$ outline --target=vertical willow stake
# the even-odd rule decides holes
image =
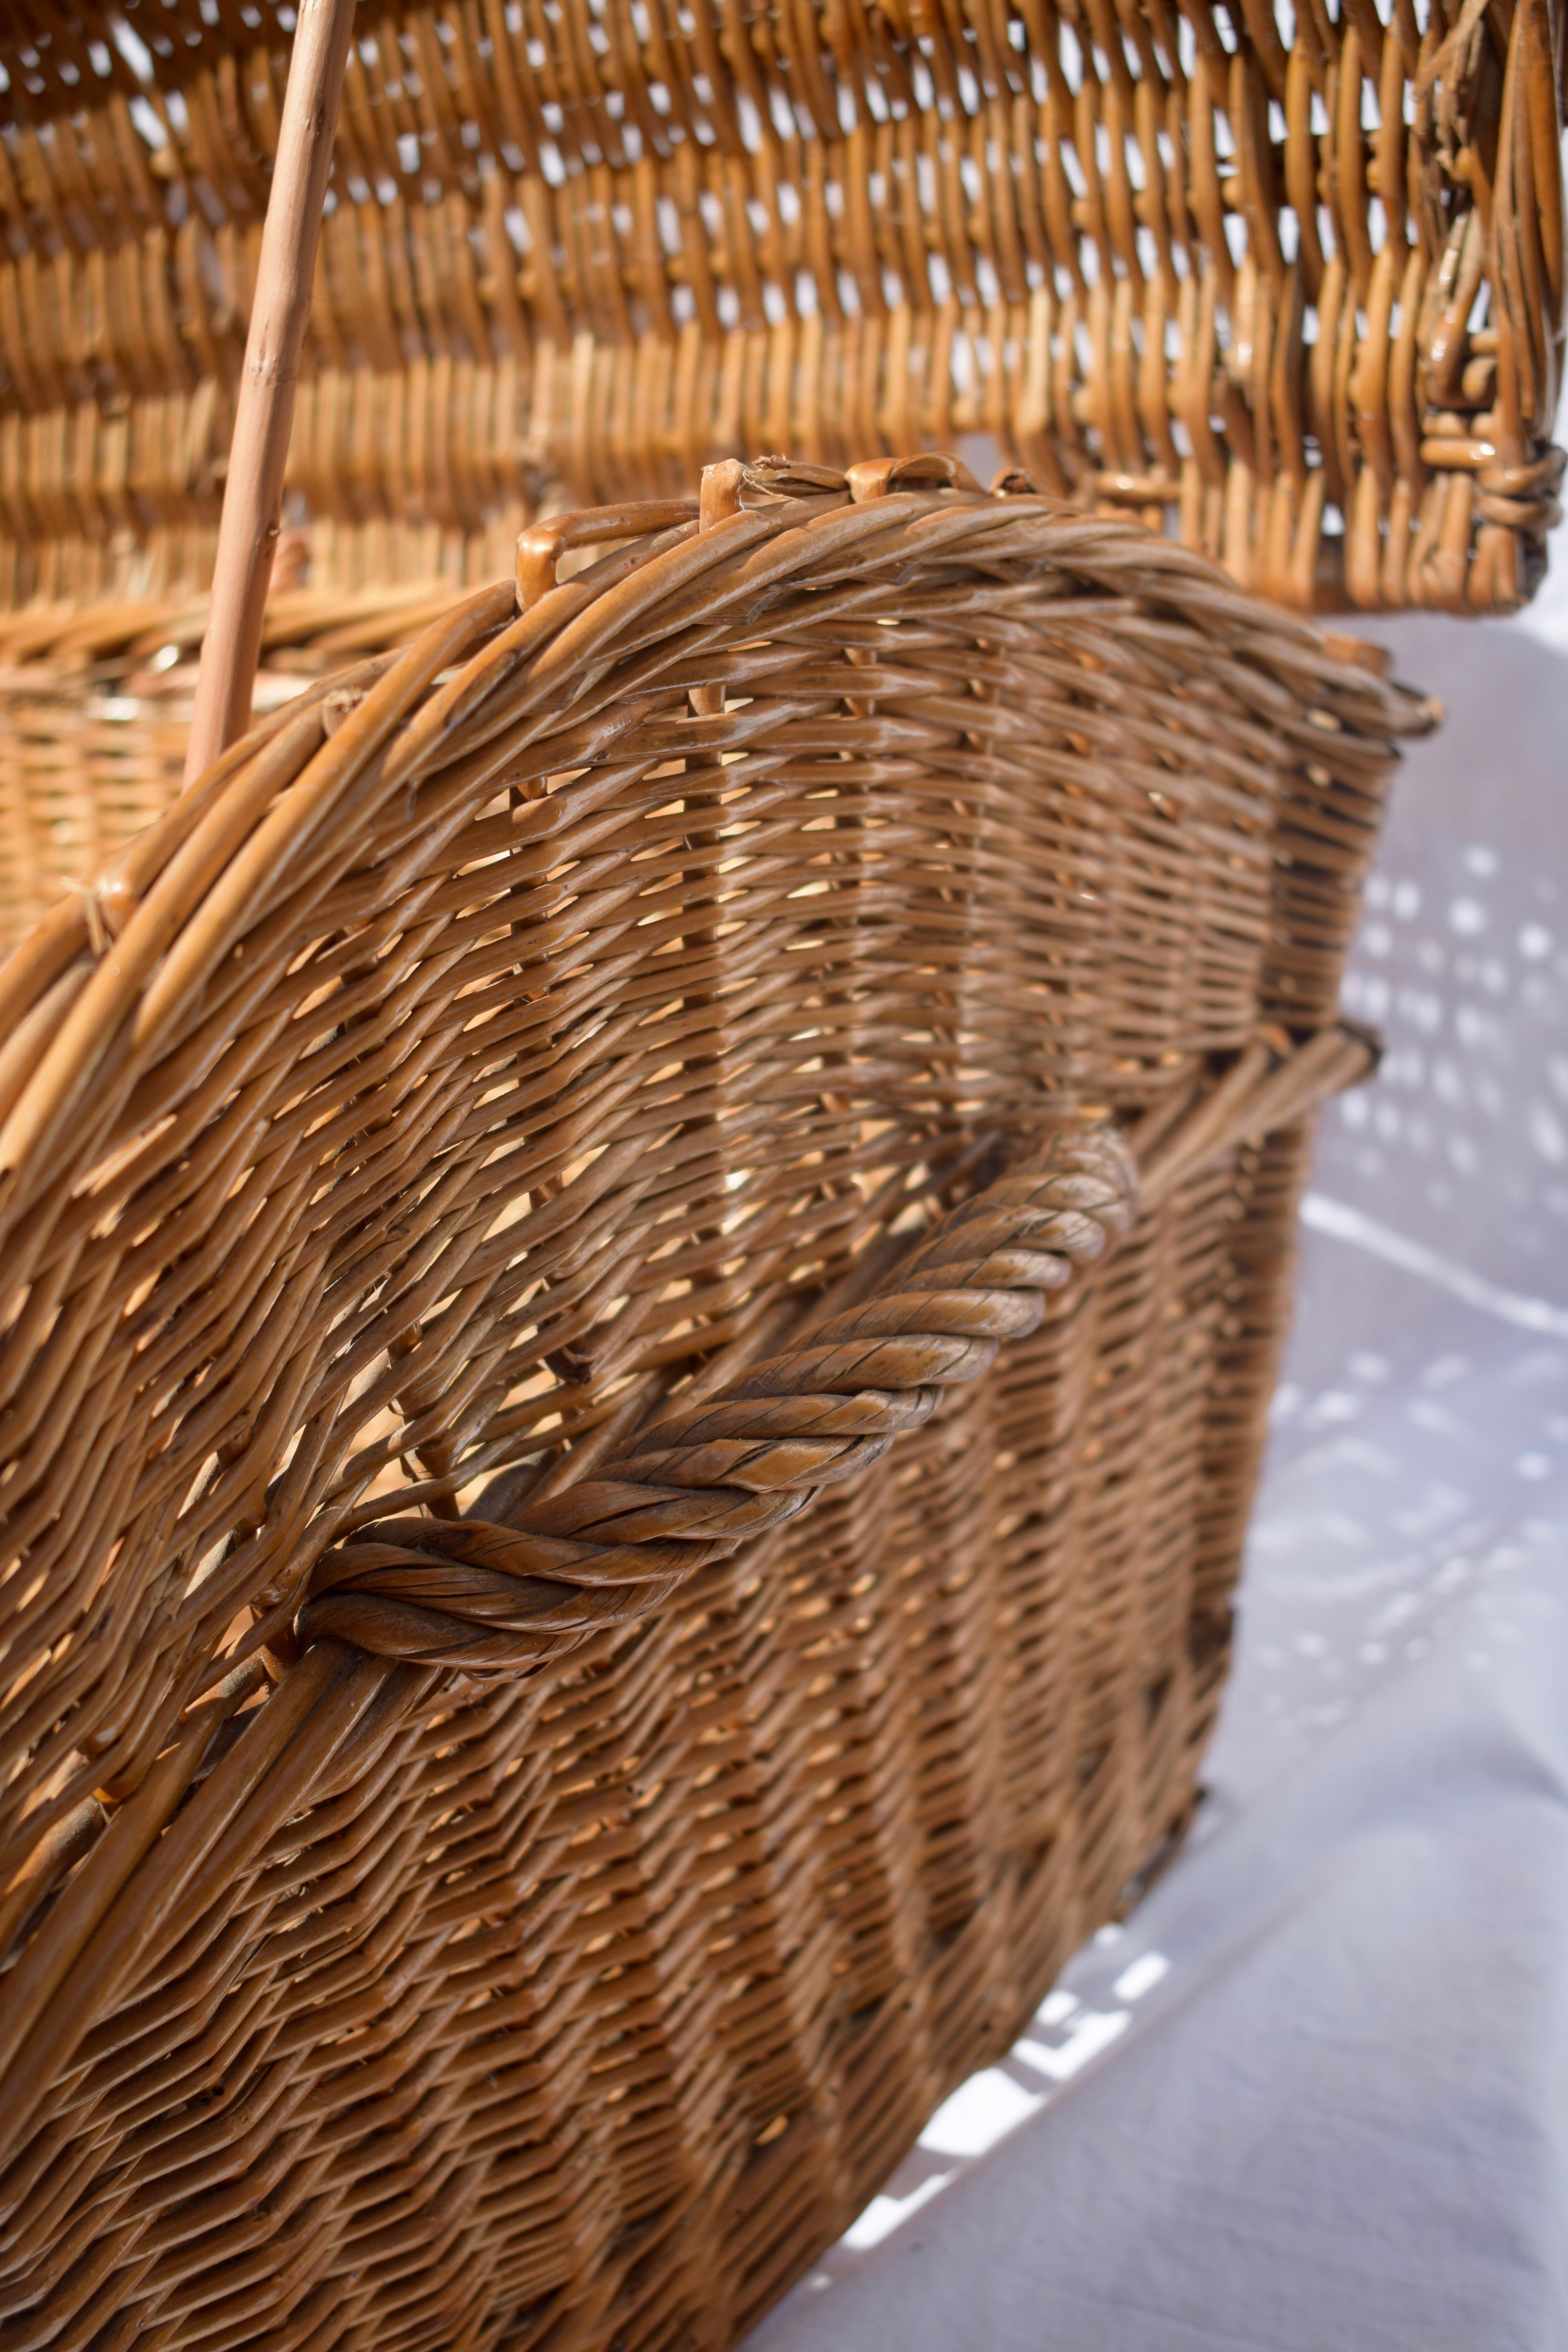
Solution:
[[[279,535],[282,489],[300,360],[356,0],[300,0],[268,203],[220,524],[208,627],[203,646],[184,776],[188,783],[248,726],[272,558]]]

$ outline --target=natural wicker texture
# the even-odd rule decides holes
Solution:
[[[184,777],[191,784],[249,730],[274,562],[282,544],[284,490],[305,335],[314,299],[316,268],[335,157],[336,132],[348,60],[354,45],[359,0],[299,0],[254,285],[244,362],[237,391],[217,540]]]
[[[0,616],[0,961],[66,894],[91,884],[127,843],[163,814],[180,787],[190,724],[196,651],[205,622],[205,597],[28,607]],[[279,706],[313,676],[346,667],[367,648],[407,639],[454,602],[457,591],[438,582],[380,592],[299,591],[273,597],[254,707],[258,718]]]
[[[552,480],[583,498],[655,494],[715,455],[773,446],[831,463],[986,435],[1047,488],[1165,520],[1256,589],[1291,604],[1509,610],[1534,592],[1562,465],[1550,442],[1561,373],[1561,13],[1553,0],[1400,0],[1383,18],[1369,0],[1215,7],[1210,0],[1066,0],[949,10],[647,5],[452,0],[405,10],[366,0],[348,83],[291,472],[314,522],[318,577],[353,585],[395,563],[479,580]],[[204,583],[277,128],[287,45],[272,5],[144,0],[127,13],[149,79],[138,80],[94,11],[6,12],[0,206],[15,252],[0,264],[0,496],[13,594]]]
[[[65,2347],[663,2347],[728,2344],[847,2221],[952,2083],[1011,2035],[1068,1949],[1181,1829],[1225,1664],[1227,1609],[1286,1295],[1307,1109],[1370,1058],[1332,1020],[1337,976],[1397,738],[1429,710],[1137,527],[963,489],[933,460],[904,489],[881,468],[719,467],[696,504],[569,519],[523,542],[518,585],[482,592],[351,687],[321,680],[267,723],[0,970],[0,1502],[7,1702],[0,1726],[0,2203],[10,2340]]]

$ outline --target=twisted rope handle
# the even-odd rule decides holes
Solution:
[[[944,1389],[980,1377],[1004,1340],[1032,1331],[1043,1318],[1045,1298],[1129,1229],[1136,1217],[1139,1178],[1130,1148],[1116,1129],[1101,1125],[1062,1129],[997,1183],[945,1216],[870,1299],[830,1318],[710,1399],[658,1419],[595,1475],[528,1507],[518,1528],[478,1520],[394,1519],[364,1529],[320,1562],[299,1627],[305,1639],[332,1634],[374,1654],[479,1674],[512,1673],[540,1663],[600,1628],[623,1623],[658,1608],[693,1572],[803,1510],[822,1486],[854,1477],[936,1409]]]
[[[659,1608],[690,1575],[804,1509],[821,1487],[855,1477],[938,1407],[943,1390],[983,1375],[1003,1340],[1032,1332],[1045,1315],[1045,1297],[1131,1229],[1142,1202],[1152,1206],[1212,1158],[1293,1122],[1373,1067],[1379,1049],[1370,1033],[1338,1024],[1297,1044],[1279,1032],[1264,1032],[1216,1082],[1197,1070],[1130,1140],[1109,1124],[1063,1125],[986,1191],[946,1214],[868,1299],[826,1319],[710,1398],[657,1418],[588,1478],[524,1505],[520,1524],[399,1517],[366,1527],[321,1559],[298,1624],[303,1639],[331,1635],[381,1657],[482,1675],[516,1673],[549,1660],[596,1630],[629,1622]]]

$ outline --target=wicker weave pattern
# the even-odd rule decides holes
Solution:
[[[128,843],[162,815],[180,787],[189,731],[197,648],[206,620],[205,596],[28,607],[0,616],[0,960],[68,893],[89,886]],[[357,654],[411,636],[456,600],[457,592],[438,582],[353,596],[332,591],[300,591],[273,597],[255,705],[258,717],[279,706],[312,677],[349,667]]]
[[[947,1220],[869,1300],[813,1325],[803,1342],[752,1369],[716,1397],[662,1415],[625,1451],[562,1494],[532,1506],[517,1529],[479,1517],[447,1523],[412,1519],[370,1528],[318,1567],[299,1628],[305,1639],[336,1635],[376,1654],[472,1672],[518,1672],[574,1649],[584,1635],[662,1609],[693,1573],[796,1516],[824,1487],[863,1475],[896,1438],[920,1427],[943,1402],[943,1391],[987,1370],[1000,1340],[1027,1335],[1075,1264],[1093,1260],[1134,1221],[1137,1191],[1131,1159],[1111,1129],[1055,1136],[1042,1153]]]
[[[0,973],[0,1520],[5,1570],[0,2148],[4,2291],[16,2340],[85,2347],[725,2344],[842,2225],[951,2083],[1010,2034],[1061,1957],[1183,1821],[1223,1668],[1229,1592],[1280,1321],[1307,1108],[1367,1060],[1331,1027],[1335,982],[1395,739],[1426,710],[1137,528],[968,491],[932,462],[911,490],[880,469],[721,468],[693,506],[568,520],[524,543],[519,582],[470,598],[391,660],[309,688],[138,840],[89,903],[65,902]]]
[[[318,574],[350,585],[404,571],[489,577],[500,543],[556,479],[580,499],[650,494],[717,455],[771,446],[831,463],[986,434],[1046,489],[1169,521],[1246,583],[1287,604],[1508,610],[1534,592],[1562,463],[1550,447],[1562,356],[1561,16],[1550,0],[1394,7],[1386,26],[1368,0],[1300,6],[1288,52],[1270,8],[1091,1],[956,12],[700,8],[505,8],[491,1],[404,13],[370,5],[349,79],[292,475],[316,521]],[[147,95],[113,50],[15,28],[6,55],[16,119],[0,143],[0,209],[22,254],[0,263],[0,478],[15,593],[89,593],[126,576],[202,584],[278,120],[284,36],[182,1],[141,16],[155,80],[177,94],[142,136],[127,108]]]
[[[177,1940],[146,1946],[147,1884],[98,1933],[125,1975],[90,1988],[106,2014],[73,2066],[70,2149],[99,2142],[84,2175],[40,2133],[13,2168],[12,2322],[83,2347],[128,2305],[142,2344],[728,2343],[855,2213],[954,2082],[1005,2046],[1068,1951],[1183,1821],[1223,1665],[1223,1607],[1190,1652],[1187,1612],[1228,1586],[1289,1262],[1280,1246],[1302,1156],[1295,1138],[1211,1171],[949,1411],[794,1526],[698,1576],[680,1608],[595,1642],[551,1678],[458,1690],[456,1710],[320,1645],[255,1720],[288,1713],[260,1757],[238,1745],[159,1851]],[[51,2288],[44,2259],[86,2228],[98,2257]],[[197,1759],[188,1752],[155,1794],[163,1806]],[[41,2073],[58,2044],[47,2015],[33,2047]]]

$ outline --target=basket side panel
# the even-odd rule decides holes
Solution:
[[[1233,1574],[1249,1464],[1235,1457],[1260,1422],[1291,1187],[1251,1156],[1194,1181],[953,1407],[904,1440],[867,1479],[698,1581],[688,1604],[533,1682],[357,1741],[238,1883],[209,1885],[180,1944],[99,2028],[0,2189],[12,2216],[6,2308],[31,2333],[85,2348],[116,2313],[134,2315],[129,2343],[414,2346],[434,2324],[452,2344],[724,2344],[852,2219],[949,2089],[1007,2044],[1066,1956],[1185,1816],[1216,1668],[1214,1642],[1194,1669],[1188,1622],[1212,1622]]]

